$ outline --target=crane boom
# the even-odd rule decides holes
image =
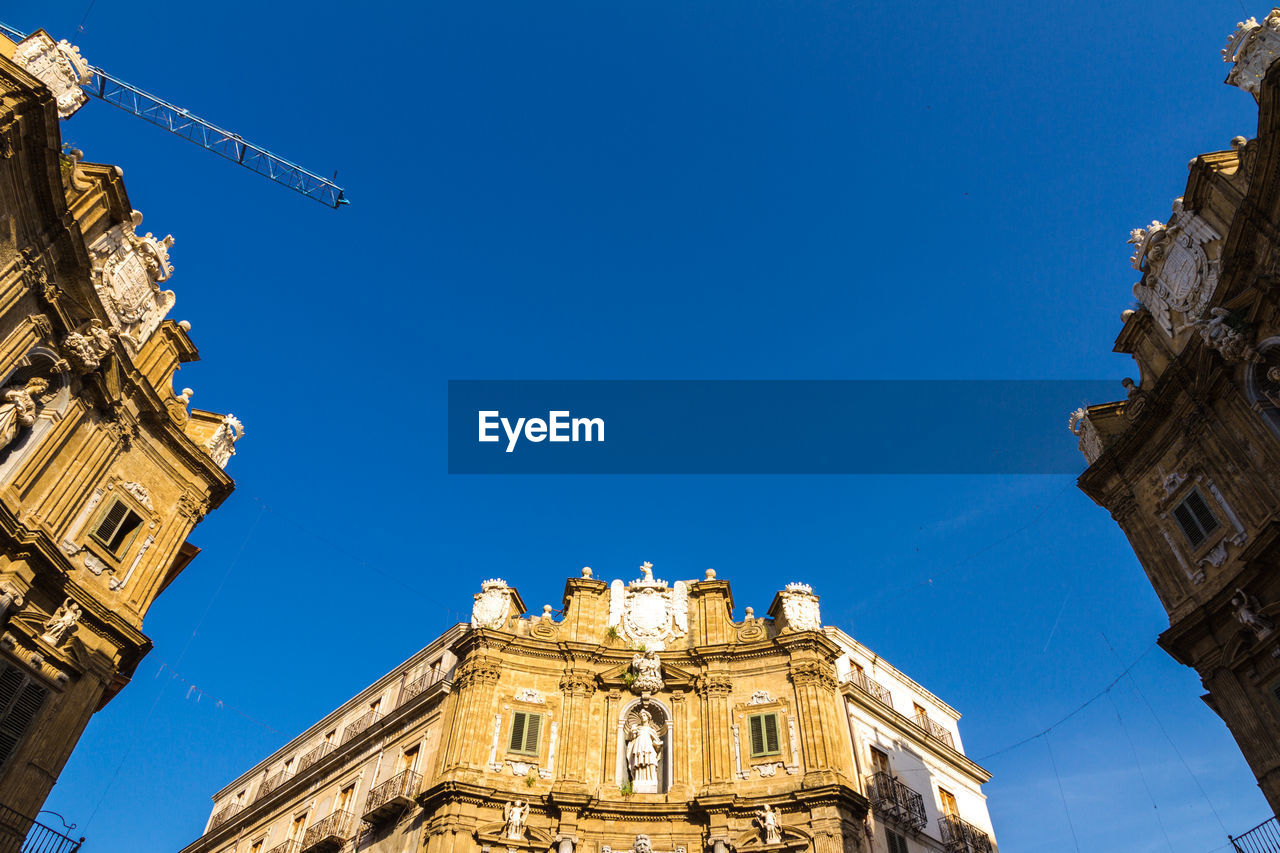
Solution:
[[[95,66],[90,66],[93,77],[82,89],[102,100],[291,189],[335,209],[347,203],[342,188],[333,182],[245,140],[239,135],[219,127],[114,76]],[[19,42],[28,36],[0,22],[0,31]]]

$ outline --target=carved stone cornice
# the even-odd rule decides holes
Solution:
[[[827,664],[816,661],[799,661],[792,664],[789,673],[789,677],[796,686],[815,686],[827,689],[834,690],[837,685],[837,681],[831,669]]]
[[[574,696],[591,696],[597,689],[595,672],[588,669],[575,669],[566,670],[559,683],[560,690],[567,695]]]
[[[695,688],[700,695],[707,697],[726,697],[731,694],[733,687],[733,681],[726,675],[718,675],[706,674],[699,677],[696,682]]]
[[[485,656],[476,656],[468,659],[461,663],[455,681],[461,689],[475,684],[496,683],[500,678],[502,671],[501,660]]]

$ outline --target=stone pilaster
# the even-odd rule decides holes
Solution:
[[[697,686],[701,698],[702,714],[703,783],[707,785],[728,784],[732,778],[730,755],[731,749],[729,697],[732,691],[732,682],[727,674],[714,673],[701,676]]]
[[[561,779],[568,783],[585,784],[591,698],[596,690],[595,673],[590,669],[570,668],[565,671],[559,685],[562,693],[562,718],[565,728],[561,735],[564,746]]]

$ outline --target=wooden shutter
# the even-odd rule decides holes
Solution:
[[[776,754],[780,752],[779,746],[778,729],[778,719],[776,713],[770,713],[763,716],[766,754]]]
[[[1194,515],[1202,530],[1207,534],[1212,532],[1218,528],[1219,524],[1216,518],[1206,503],[1203,497],[1198,490],[1193,490],[1188,496],[1185,503]]]
[[[0,675],[0,766],[7,761],[28,730],[48,694],[48,689],[34,682],[13,667],[5,666]]]
[[[526,718],[526,713],[517,711],[513,713],[511,733],[509,743],[509,751],[518,752],[522,752],[524,747],[524,738]]]
[[[908,853],[908,849],[904,838],[891,830],[885,829],[887,844],[889,853]]]
[[[1205,537],[1188,507],[1183,503],[1174,508],[1174,515],[1175,519],[1190,544],[1195,547],[1202,543]]]
[[[538,750],[538,743],[540,731],[541,715],[537,714],[527,714],[527,722],[525,734],[524,749],[525,753],[537,755]]]
[[[749,719],[750,751],[752,757],[756,757],[764,754],[764,743],[763,722],[762,715],[751,715]]]
[[[129,510],[121,501],[115,500],[104,515],[95,533],[96,537],[105,542],[109,543],[123,522]]]

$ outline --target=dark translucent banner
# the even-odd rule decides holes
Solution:
[[[1077,474],[1086,466],[1067,425],[1069,413],[1080,406],[1124,398],[1124,389],[1115,381],[662,381],[506,381],[449,381],[448,396],[448,461],[450,474]]]

